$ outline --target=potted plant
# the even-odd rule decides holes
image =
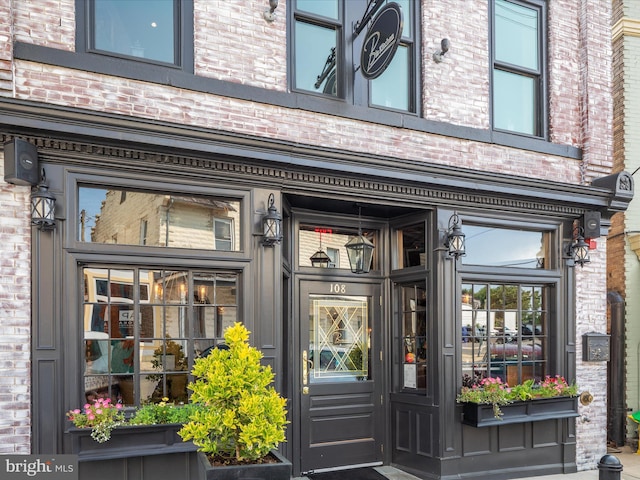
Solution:
[[[467,383],[457,397],[457,402],[463,404],[463,423],[476,427],[573,417],[577,416],[577,404],[578,388],[575,383],[569,384],[560,374],[553,377],[548,376],[538,383],[531,379],[511,388],[498,377],[492,378],[484,378],[477,382],[470,382],[466,379]]]
[[[270,367],[261,365],[262,353],[248,344],[249,332],[240,322],[225,330],[224,338],[227,348],[214,350],[207,356],[196,360],[192,372],[195,380],[188,385],[192,392],[191,400],[204,406],[192,414],[189,420],[178,433],[185,440],[190,440],[199,448],[205,479],[217,479],[258,478],[272,480],[289,480],[291,476],[291,463],[274,450],[278,444],[285,441],[286,413],[286,400],[279,395],[272,385],[274,375]],[[238,468],[248,470],[247,474],[238,474]]]

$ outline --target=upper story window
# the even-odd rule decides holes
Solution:
[[[78,51],[84,51],[143,62],[181,68],[185,70],[192,70],[193,56],[193,7],[191,1],[167,0],[76,0],[78,19]]]
[[[365,79],[359,71],[360,53],[367,28],[354,37],[354,26],[364,15],[368,2],[364,0],[295,0],[293,12],[293,43],[291,64],[293,89],[341,99],[359,106],[372,106],[408,112],[416,112],[419,98],[419,82],[416,75],[419,70],[419,58],[416,22],[418,3],[408,0],[395,0],[401,7],[403,22],[401,41],[392,61],[382,75],[372,80]]]
[[[493,20],[492,24],[493,44],[492,92],[493,98],[493,129],[506,131],[540,137],[546,137],[546,94],[545,87],[546,3],[541,0],[522,1],[518,0],[495,0],[493,4]]]

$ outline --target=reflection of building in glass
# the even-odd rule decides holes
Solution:
[[[239,202],[213,198],[181,196],[157,195],[141,192],[118,190],[104,190],[105,195],[100,208],[100,212],[95,212],[95,225],[91,230],[90,242],[101,243],[109,243],[233,251],[239,250],[240,222],[240,213]]]

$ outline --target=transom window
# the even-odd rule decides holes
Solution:
[[[83,280],[82,327],[82,348],[84,353],[83,390],[87,402],[102,396],[127,405],[137,405],[147,402],[157,402],[166,397],[173,402],[187,402],[187,380],[194,360],[222,342],[224,330],[238,321],[238,290],[239,275],[234,272],[144,268],[85,266],[81,271]]]
[[[294,88],[324,96],[344,99],[356,105],[366,105],[416,113],[419,96],[417,75],[419,62],[416,33],[418,29],[413,25],[417,16],[418,3],[407,0],[395,0],[401,7],[403,18],[403,28],[401,42],[390,64],[381,76],[372,80],[367,80],[352,66],[359,64],[362,38],[366,35],[366,28],[354,39],[353,25],[363,18],[368,2],[364,0],[295,0],[293,14],[292,84]]]
[[[542,380],[549,372],[548,366],[549,346],[548,341],[549,321],[548,302],[549,288],[541,284],[476,283],[462,284],[461,292],[462,338],[462,363],[463,383],[470,385],[486,377],[499,378],[510,385],[515,385],[529,379]]]
[[[217,197],[152,193],[128,190],[87,187],[79,187],[79,200],[78,240],[82,242],[101,243],[112,243],[124,245],[144,245],[148,246],[233,251],[240,251],[240,201],[233,199]]]
[[[462,257],[462,262],[467,265],[482,265],[500,267],[543,269],[551,268],[549,257],[549,244],[551,235],[547,232],[510,228],[505,228],[487,225],[482,226],[465,224],[463,228],[465,235],[466,255]]]
[[[539,0],[524,1],[516,0],[493,0],[493,66],[492,73],[493,115],[493,125],[494,129],[520,133],[538,137],[545,137],[546,97],[544,86],[544,66],[545,56],[543,47],[545,43],[544,38],[546,26],[546,2]]]

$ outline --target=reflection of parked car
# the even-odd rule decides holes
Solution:
[[[543,358],[542,351],[542,347],[538,345],[523,344],[519,349],[517,343],[492,343],[490,349],[490,354],[491,360],[498,360],[515,361],[519,360],[518,356],[520,351],[522,354],[522,360],[534,360]]]
[[[535,328],[532,324],[523,324],[521,328],[522,334],[522,335],[529,336],[534,334],[537,335],[542,335],[542,331],[540,326],[535,324]]]
[[[497,341],[502,342],[502,341],[507,342],[512,342],[516,341],[517,337],[517,332],[511,328],[504,326],[506,327],[497,327],[493,329],[491,333],[492,337],[495,337]]]

